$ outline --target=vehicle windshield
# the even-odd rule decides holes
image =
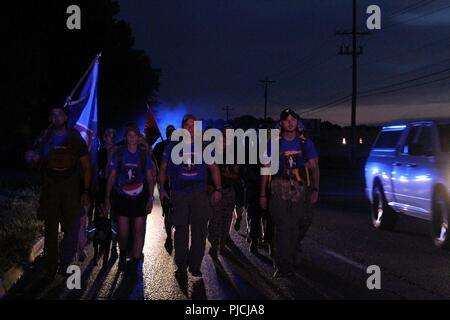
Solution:
[[[441,149],[442,152],[450,152],[450,124],[445,124],[447,125],[439,125],[438,128],[440,141]]]

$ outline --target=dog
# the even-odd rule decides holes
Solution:
[[[94,251],[94,261],[93,259],[94,266],[98,266],[98,257],[99,253],[103,252],[103,263],[102,268],[105,269],[108,263],[111,246],[112,237],[111,220],[105,217],[99,217],[94,221],[95,228],[95,232],[93,241]]]

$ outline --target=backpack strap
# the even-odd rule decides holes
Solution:
[[[303,159],[305,159],[306,152],[306,145],[307,139],[304,135],[303,132],[300,136],[301,148]],[[306,162],[305,160],[304,167],[304,168],[306,176],[306,186],[309,188],[311,185],[310,179],[309,172],[308,168],[306,166]]]

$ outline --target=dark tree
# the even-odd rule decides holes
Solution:
[[[130,26],[116,17],[120,10],[117,1],[108,0],[82,1],[51,0],[41,1],[20,2],[9,7],[4,21],[2,54],[3,88],[0,100],[1,118],[5,141],[0,152],[13,151],[17,160],[22,158],[23,150],[28,147],[35,135],[47,125],[48,110],[52,106],[62,104],[97,53],[102,52],[99,80],[99,126],[118,126],[142,113],[146,102],[155,100],[159,86],[159,77],[152,67],[149,57],[143,51],[133,48],[134,40]],[[77,4],[81,9],[81,30],[67,30],[66,21],[69,16],[66,12],[68,5]]]

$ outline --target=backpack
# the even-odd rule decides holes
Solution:
[[[70,141],[76,138],[75,135],[78,135],[78,131],[74,129],[70,129],[69,133],[66,140],[62,145],[58,146],[54,146],[51,144],[51,140],[49,141],[50,145],[50,150],[47,159],[46,164],[46,168],[48,173],[53,176],[59,176],[66,175],[72,173],[78,169],[79,161],[77,152],[71,144]]]

